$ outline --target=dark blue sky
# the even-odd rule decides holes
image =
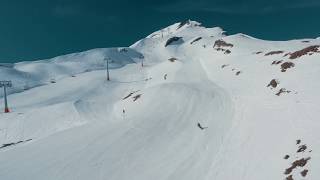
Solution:
[[[320,36],[320,0],[165,0],[161,1],[143,0],[80,0],[76,1],[66,0],[0,0],[0,62],[13,62],[27,60],[45,59],[59,55],[101,47],[107,47],[128,46],[152,32],[175,22],[191,19],[201,22],[207,27],[219,26],[226,30],[229,34],[241,32],[259,38],[273,40],[284,40],[308,37],[312,38]]]

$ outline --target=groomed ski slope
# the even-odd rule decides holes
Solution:
[[[0,145],[24,141],[13,145],[0,148],[0,179],[9,180],[31,179],[36,180],[105,180],[148,180],[153,179],[166,180],[234,180],[257,180],[284,179],[291,175],[293,179],[316,179],[320,177],[319,150],[320,146],[319,135],[319,86],[317,82],[320,67],[319,60],[320,55],[317,51],[291,60],[284,54],[294,52],[309,46],[320,44],[318,39],[297,40],[278,42],[260,40],[241,34],[227,36],[221,28],[205,28],[192,20],[185,23],[178,23],[153,33],[128,48],[97,49],[47,60],[0,66],[1,77],[12,79],[14,85],[28,82],[28,89],[21,86],[13,86],[8,97],[12,112],[7,114],[0,113]],[[284,172],[297,160],[310,157],[305,164],[293,168],[289,174]],[[111,81],[106,81],[105,58],[111,59]],[[293,62],[294,66],[281,71],[283,62]],[[217,49],[216,43],[219,39],[230,44]],[[175,36],[182,39],[166,46],[167,40]],[[267,86],[273,78],[277,81],[276,87]],[[268,52],[280,50],[284,52],[267,55]],[[299,147],[305,144],[307,148],[298,153]],[[197,125],[199,123],[208,129],[201,130]],[[301,173],[306,168],[308,172],[304,178]],[[286,90],[278,95],[282,87]],[[4,107],[0,98],[0,109]],[[283,60],[277,64],[272,62]],[[286,154],[289,158],[283,159]]]

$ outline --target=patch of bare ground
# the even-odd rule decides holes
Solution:
[[[305,145],[300,145],[297,151],[297,153],[302,152],[304,152],[307,148],[307,146]]]
[[[289,155],[285,155],[284,158],[285,159],[289,159],[290,156]]]
[[[285,174],[287,175],[291,173],[293,170],[294,169],[298,167],[304,167],[311,158],[309,157],[307,158],[302,158],[293,162],[291,165],[291,167],[287,168],[284,173]]]
[[[278,96],[279,96],[284,93],[290,93],[291,91],[284,89],[286,88],[282,88],[278,91],[279,92],[275,94]]]
[[[285,62],[281,64],[281,72],[286,72],[286,70],[295,66],[295,64],[291,62]]]
[[[225,55],[226,54],[230,54],[232,52],[228,49],[220,48],[221,47],[217,48],[214,48],[218,51],[223,51]]]
[[[180,40],[181,39],[183,38],[181,37],[172,37],[168,39],[165,45],[166,48],[167,46],[172,44],[172,43]]]
[[[297,145],[301,143],[301,140],[299,139],[295,141],[297,142],[296,143]]]
[[[290,180],[293,179],[292,174],[293,171],[299,171],[302,177],[306,177],[308,173],[308,169],[304,169],[303,171],[300,171],[300,167],[301,168],[305,167],[305,166],[311,158],[310,156],[308,157],[304,157],[296,160],[292,162],[289,168],[285,169],[284,174],[287,175],[289,175],[285,178]],[[307,149],[307,146],[305,145],[301,145],[298,147],[298,151],[296,153],[296,158],[300,157],[298,153],[303,152]],[[296,145],[298,145],[302,142],[299,138],[297,141],[296,139]],[[289,159],[290,156],[285,154],[284,159]],[[310,151],[309,152],[310,154]]]
[[[199,37],[195,39],[189,44],[192,44],[202,39],[202,37]]]
[[[133,98],[133,101],[135,101],[139,99],[140,97],[141,99],[142,94],[139,94],[137,95],[131,98]]]
[[[277,61],[273,61],[271,65],[277,65],[283,62],[284,61],[281,60]]]
[[[298,51],[296,51],[292,53],[291,53],[289,58],[291,59],[295,59],[308,54],[311,55],[313,54],[311,53],[314,53],[319,52],[319,48],[320,46],[318,45],[312,45],[314,46],[310,46]]]
[[[190,24],[190,20],[185,20],[187,21],[180,22],[180,23],[177,28],[177,30],[184,26],[185,25],[189,25]]]
[[[228,49],[223,53],[226,54],[230,54],[232,52]]]
[[[306,177],[306,176],[308,172],[307,168],[306,170],[305,168],[300,174],[302,175],[300,176]]]
[[[230,43],[228,43],[221,39],[217,40],[216,40],[214,44],[213,49],[215,47],[219,47],[217,48],[222,47],[231,47],[231,49],[234,45]]]
[[[221,48],[216,48],[217,51],[225,51],[225,49]]]
[[[279,83],[280,82],[275,79],[272,79],[267,86],[268,87],[276,88]]]
[[[292,175],[290,175],[286,177],[286,180],[294,180]]]
[[[282,57],[285,57],[291,54],[290,52],[288,53],[287,53]]]
[[[281,54],[285,52],[283,51],[271,51],[267,53],[264,55],[266,56],[278,54]]]
[[[174,62],[177,61],[177,58],[172,57],[168,59],[170,62]]]
[[[236,74],[237,76],[240,75],[241,71],[237,71]]]

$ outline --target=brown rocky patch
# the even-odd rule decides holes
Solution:
[[[284,173],[285,174],[287,175],[291,173],[293,169],[295,169],[297,167],[304,167],[311,158],[309,157],[307,158],[302,158],[293,162],[291,166],[292,167],[287,168]]]
[[[278,54],[281,54],[285,52],[283,51],[271,51],[267,53],[264,55],[266,56]]]
[[[221,39],[220,39],[216,41],[215,42],[213,47],[219,47],[217,48],[222,47],[231,47],[231,49],[234,45],[230,43],[228,43],[224,41]]]
[[[294,180],[292,175],[290,175],[286,177],[286,180]]]
[[[304,152],[307,148],[307,146],[306,145],[303,145],[299,146],[299,147],[297,151],[297,153],[302,152]]]
[[[306,176],[308,172],[307,168],[306,170],[305,168],[300,174],[302,175],[300,176],[306,177]]]
[[[282,57],[285,57],[291,54],[292,53],[287,53]]]
[[[295,64],[291,62],[285,62],[281,64],[281,72],[286,72],[286,70],[295,66]]]
[[[284,61],[281,60],[277,61],[273,61],[271,65],[277,65],[283,62]]]
[[[266,86],[269,87],[271,86],[272,88],[276,88],[279,83],[276,79],[272,79],[268,85]]]
[[[318,45],[312,45],[314,46],[310,46],[298,51],[296,51],[292,53],[291,53],[289,58],[291,59],[295,59],[308,54],[313,52],[316,53],[314,52],[319,52],[319,48],[320,46]]]
[[[285,155],[284,158],[285,159],[289,159],[290,156],[289,155]]]
[[[297,145],[301,143],[301,140],[299,139],[295,141],[297,142],[296,143]]]

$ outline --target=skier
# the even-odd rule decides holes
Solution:
[[[124,108],[122,112],[123,114],[123,121],[125,118],[125,110]]]

